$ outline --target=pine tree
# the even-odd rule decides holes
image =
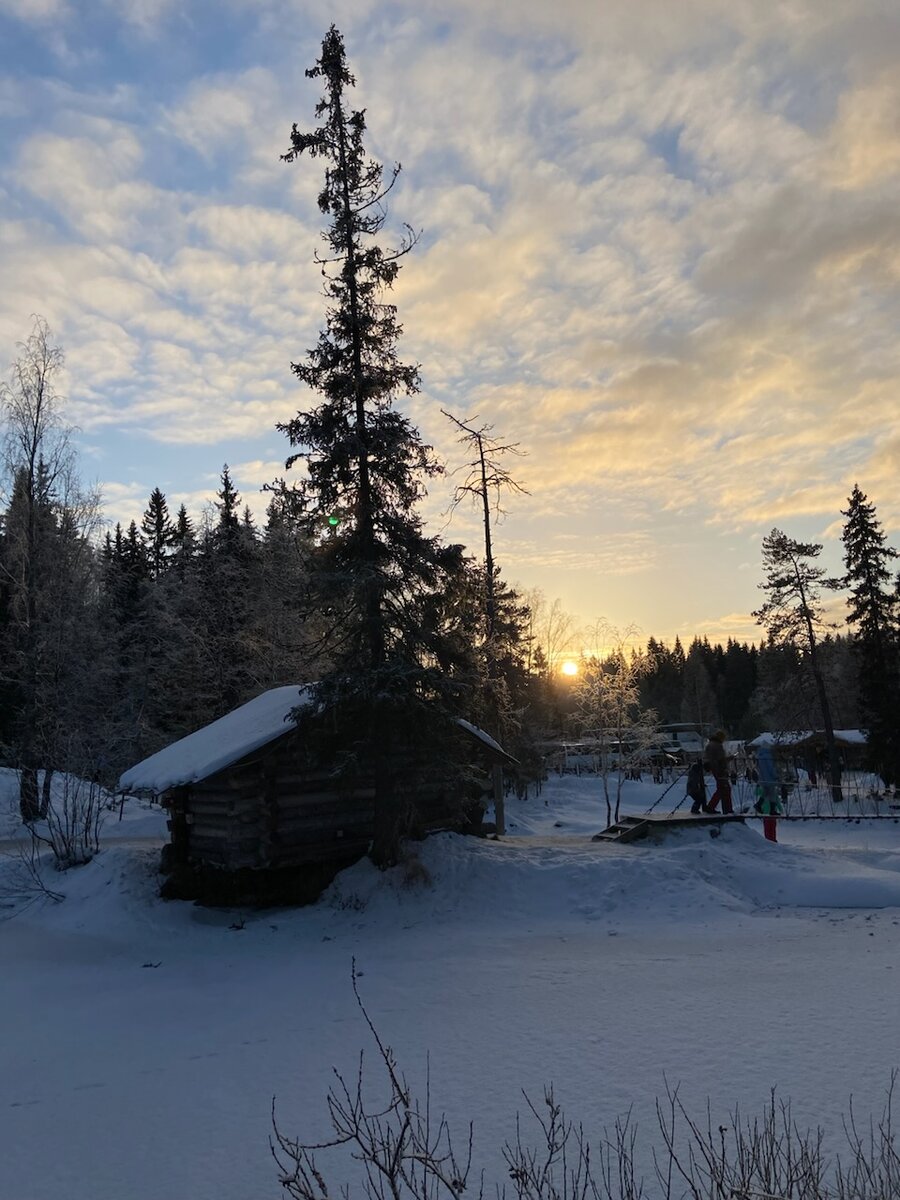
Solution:
[[[640,679],[641,702],[644,707],[656,711],[661,722],[677,722],[680,718],[681,702],[683,687],[684,656],[679,643],[676,650],[669,650],[666,645],[651,636],[648,641],[646,653],[646,670]]]
[[[221,485],[216,494],[214,522],[201,539],[197,565],[198,632],[205,650],[206,670],[203,675],[215,717],[222,715],[260,692],[260,678],[255,644],[254,611],[259,595],[259,548],[252,522],[248,526],[242,519],[241,499],[225,463],[220,479]]]
[[[141,530],[145,539],[152,579],[159,579],[165,568],[170,549],[175,541],[175,530],[170,519],[166,497],[157,486],[150,495],[148,506],[143,515],[141,526]]]
[[[725,726],[732,734],[746,736],[751,732],[746,721],[751,697],[756,687],[756,652],[754,648],[729,639],[724,652],[724,662],[721,683],[721,708]]]
[[[766,602],[752,614],[767,631],[771,645],[803,647],[816,689],[828,753],[833,800],[842,801],[840,760],[835,742],[831,706],[819,655],[819,635],[832,626],[824,619],[820,598],[822,588],[835,589],[841,581],[826,577],[824,569],[814,564],[822,549],[822,544],[802,543],[790,538],[775,527],[762,543],[765,580],[758,586],[767,594]]]
[[[440,469],[412,423],[394,408],[394,397],[418,391],[418,367],[400,362],[396,348],[400,334],[395,307],[383,298],[397,277],[401,258],[416,240],[410,230],[396,251],[384,251],[375,239],[386,219],[384,200],[397,178],[398,166],[385,184],[382,167],[364,151],[365,115],[347,105],[347,89],[353,86],[340,33],[333,25],[322,44],[321,56],[306,75],[324,81],[324,94],[315,111],[322,124],[309,134],[292,128],[288,163],[305,155],[324,159],[325,180],[317,202],[330,223],[324,236],[330,252],[322,264],[327,307],[325,325],[317,343],[293,369],[299,379],[324,400],[281,427],[296,450],[286,466],[303,457],[308,477],[289,492],[294,511],[320,543],[312,581],[319,612],[327,619],[326,642],[332,666],[317,690],[323,708],[340,727],[343,762],[371,764],[376,782],[374,860],[388,864],[396,855],[401,827],[402,782],[397,776],[399,743],[425,742],[427,725],[437,737],[438,698],[446,694],[446,679],[436,667],[435,632],[427,636],[424,623],[430,595],[460,566],[461,551],[426,536],[415,510],[426,480]]]
[[[860,704],[868,735],[868,754],[870,763],[888,785],[900,780],[900,667],[897,632],[897,596],[890,589],[892,578],[891,563],[898,555],[886,542],[875,507],[855,484],[846,509],[841,512],[847,519],[843,532],[844,556],[849,611],[848,623],[853,630],[853,643],[860,665]]]
[[[715,663],[708,641],[695,638],[688,650],[682,675],[681,720],[695,723],[706,729],[712,729],[721,723],[718,698],[709,666]]]
[[[196,552],[196,536],[193,522],[187,512],[186,507],[182,503],[177,513],[172,535],[172,553],[173,565],[180,582],[184,582]]]
[[[236,530],[240,524],[240,518],[239,511],[241,498],[231,479],[229,468],[227,462],[223,467],[220,478],[220,487],[216,494],[217,498],[215,504],[218,514],[218,526],[221,531],[227,531]]]
[[[313,551],[312,543],[280,497],[272,497],[267,509],[266,522],[260,547],[260,575],[259,602],[256,618],[260,676],[267,687],[297,683],[305,684],[320,677],[325,666],[320,656],[319,646],[323,625],[320,615],[315,612],[306,613],[297,598],[303,595],[308,585],[310,557]]]

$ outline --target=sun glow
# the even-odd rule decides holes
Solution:
[[[570,660],[566,660],[561,665],[560,669],[562,674],[569,677],[577,676],[579,669],[577,662]]]

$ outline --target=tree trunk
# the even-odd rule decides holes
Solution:
[[[20,812],[23,823],[31,824],[42,816],[38,799],[38,781],[36,768],[22,766],[19,772],[19,784]]]
[[[496,610],[495,587],[489,500],[484,447],[482,438],[476,435],[479,455],[481,479],[481,495],[483,506],[483,516],[485,551],[487,632],[488,652],[492,664],[494,659],[494,641],[496,630]]]
[[[362,358],[362,336],[360,328],[357,261],[352,222],[353,210],[349,188],[344,120],[340,98],[335,99],[339,137],[339,161],[342,183],[343,214],[347,230],[346,271],[349,299],[355,418],[355,431],[358,442],[359,487],[357,520],[370,573],[365,585],[363,606],[366,634],[371,661],[370,666],[376,669],[383,664],[385,652],[384,623],[380,589],[378,585],[376,543],[365,402],[365,375]]]
[[[823,717],[824,730],[829,762],[829,776],[833,802],[842,804],[843,798],[841,783],[841,768],[839,755],[835,740],[831,712],[824,681],[820,670],[816,664],[813,671]]]
[[[45,768],[43,775],[41,791],[40,814],[41,819],[45,819],[48,815],[50,809],[51,793],[51,783],[53,775],[53,770]]]
[[[810,656],[810,663],[818,695],[823,721],[826,744],[828,752],[830,784],[834,803],[843,803],[840,762],[834,735],[833,723],[827,691],[819,663],[816,642],[805,594],[801,588],[801,597],[803,602]]]
[[[371,749],[375,788],[373,838],[369,857],[375,866],[383,870],[396,864],[399,858],[400,840],[400,807],[398,803],[395,773],[392,757],[396,752],[383,714],[376,708],[372,721],[372,734]]]
[[[372,844],[369,856],[375,866],[383,870],[395,865],[399,860],[400,838],[400,829],[398,807],[389,784],[386,771],[379,771],[376,778],[374,805],[374,824]]]

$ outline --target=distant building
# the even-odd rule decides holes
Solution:
[[[747,743],[748,749],[753,750],[763,746],[769,747],[777,759],[794,767],[801,767],[809,772],[827,773],[827,744],[824,730],[802,730],[804,731],[765,732]],[[858,729],[835,729],[834,739],[844,766],[851,769],[860,769],[864,768],[867,739],[865,732]]]

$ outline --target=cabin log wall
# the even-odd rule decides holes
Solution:
[[[374,831],[374,790],[370,779],[360,778],[353,787],[317,765],[306,763],[298,734],[294,731],[203,781],[169,791],[165,800],[170,808],[173,857],[178,862],[228,871],[263,870],[351,861],[366,853]],[[421,835],[437,829],[461,827],[461,799],[450,791],[438,763],[406,759],[396,773],[395,800],[408,814],[406,833]]]

